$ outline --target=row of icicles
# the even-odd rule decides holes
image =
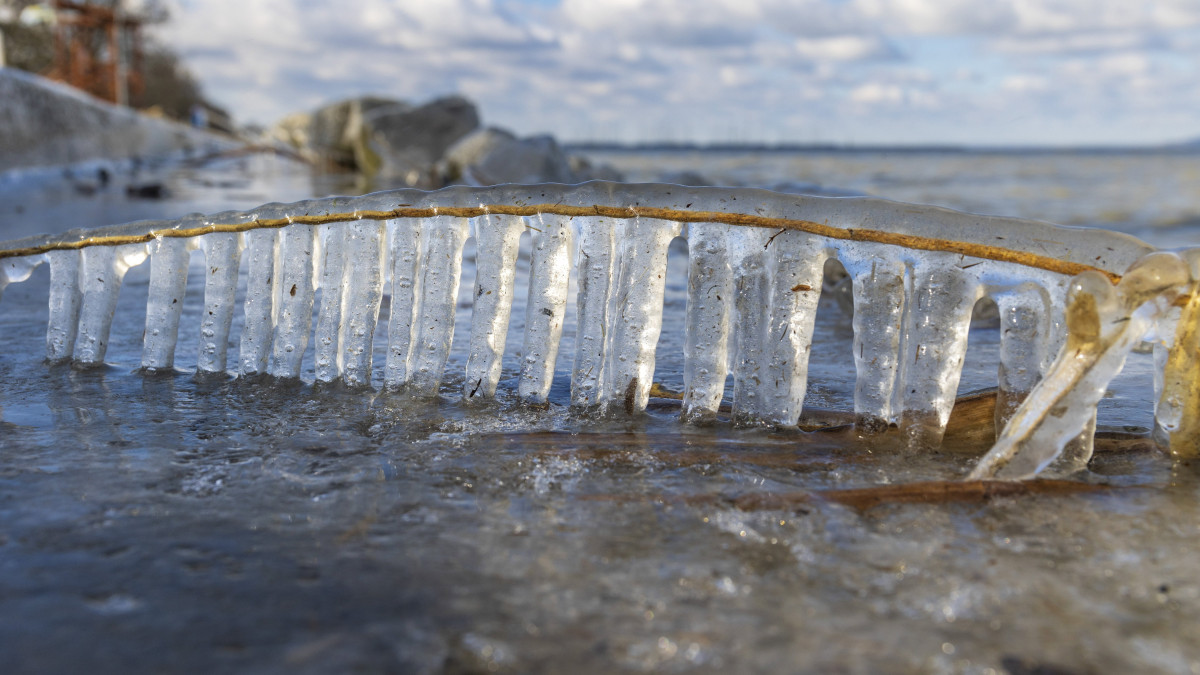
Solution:
[[[898,422],[915,444],[939,443],[957,389],[972,306],[986,292],[996,299],[1009,329],[1002,335],[1000,397],[1009,407],[1005,429],[970,477],[1024,478],[1041,472],[1067,448],[1082,446],[1086,462],[1097,403],[1133,348],[1149,335],[1155,339],[1163,372],[1155,419],[1176,456],[1200,453],[1200,363],[1196,280],[1200,275],[1200,255],[1151,253],[1129,269],[1115,286],[1100,272],[1085,272],[1066,282],[990,259],[964,264],[963,257],[908,251],[902,261],[884,244],[846,244],[803,232],[647,219],[572,218],[540,215],[368,220],[155,240],[144,244],[49,251],[26,267],[48,260],[52,277],[46,354],[51,361],[102,362],[124,272],[149,256],[152,262],[142,366],[149,369],[172,368],[191,249],[204,251],[206,276],[198,369],[224,372],[242,256],[249,258],[238,372],[299,378],[315,310],[316,380],[370,386],[374,335],[386,278],[391,296],[384,386],[423,395],[437,393],[450,351],[464,244],[473,235],[479,250],[464,398],[490,398],[497,389],[512,303],[517,250],[522,232],[531,231],[533,248],[519,387],[522,398],[544,404],[552,382],[573,272],[577,285],[578,346],[572,362],[572,405],[645,409],[653,381],[655,350],[661,328],[667,249],[672,238],[685,235],[690,249],[685,367],[684,420],[715,418],[731,366],[735,420],[795,425],[804,401],[814,318],[826,260],[837,257],[852,277],[855,304],[856,418],[863,430]],[[1052,315],[1057,308],[1065,314],[1066,334],[1054,336]],[[17,280],[19,263],[8,259],[8,281]]]

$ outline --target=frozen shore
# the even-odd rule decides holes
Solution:
[[[123,163],[208,153],[233,148],[240,144],[237,140],[186,126],[173,121],[146,116],[131,109],[101,101],[68,86],[16,69],[0,67],[0,166],[0,176],[11,172],[37,170],[98,163]]]

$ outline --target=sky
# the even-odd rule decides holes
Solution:
[[[372,93],[418,103],[449,94],[463,94],[479,106],[484,122],[522,134],[549,133],[565,141],[835,143],[841,144],[1098,145],[1158,144],[1200,138],[1200,0],[166,0],[172,19],[155,30],[159,39],[178,51],[201,81],[209,98],[229,108],[239,122],[273,123],[285,115],[349,97]]]

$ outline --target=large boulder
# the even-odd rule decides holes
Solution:
[[[378,166],[360,165],[365,173],[389,179],[399,179],[410,186],[437,187],[434,167],[450,147],[479,127],[479,116],[475,106],[464,98],[455,96],[436,100],[416,108],[405,110],[381,108],[362,115],[362,125],[366,147],[378,162]]]
[[[271,131],[273,137],[296,148],[302,155],[327,168],[348,168],[385,184],[402,184],[428,190],[459,182],[483,185],[544,182],[575,183],[596,179],[621,180],[620,174],[607,165],[593,166],[585,158],[568,156],[550,135],[521,138],[500,128],[479,128],[479,112],[471,102],[458,96],[438,99],[415,108],[399,101],[370,97],[348,100],[324,107],[312,113],[293,115],[280,121]]]
[[[369,132],[364,126],[364,120],[369,116],[384,113],[401,113],[412,109],[409,104],[391,99],[367,96],[338,102],[324,106],[311,113],[296,113],[281,120],[270,131],[270,137],[293,147],[305,158],[323,167],[356,170],[372,174],[377,171],[380,163],[369,145]]]

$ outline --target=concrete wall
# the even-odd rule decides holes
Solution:
[[[203,153],[236,147],[237,141],[166,120],[148,117],[129,109],[98,100],[71,87],[11,68],[0,68],[0,173],[14,170],[61,166],[94,160],[127,160],[133,158],[151,159],[180,154],[184,151]]]

